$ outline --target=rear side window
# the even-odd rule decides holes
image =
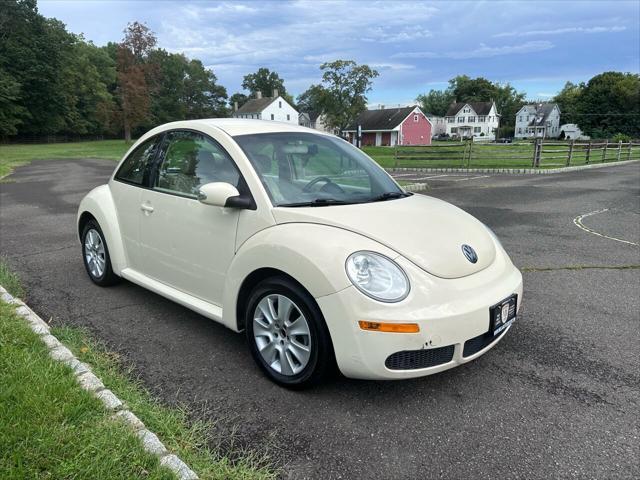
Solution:
[[[114,179],[137,185],[143,185],[145,182],[155,155],[158,137],[155,137],[144,142],[131,153],[125,160],[116,174]]]
[[[233,161],[222,147],[201,134],[190,131],[175,131],[167,134],[162,154],[163,157],[153,189],[193,197],[197,196],[199,187],[204,184],[212,182],[224,182],[239,187],[240,174]]]

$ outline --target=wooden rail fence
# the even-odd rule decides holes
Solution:
[[[640,159],[640,142],[611,142],[607,140],[580,142],[573,140],[565,142],[538,139],[531,143],[507,144],[480,144],[469,141],[463,142],[451,142],[426,146],[394,146],[394,166],[427,166],[436,164],[464,168],[471,168],[475,166],[518,167],[546,168]]]

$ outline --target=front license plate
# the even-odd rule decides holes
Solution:
[[[517,308],[517,295],[515,294],[490,308],[490,330],[495,337],[503,331],[512,323],[515,321]]]

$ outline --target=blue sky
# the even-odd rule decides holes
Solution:
[[[143,21],[156,33],[160,47],[199,59],[214,72],[230,94],[239,91],[243,75],[265,66],[280,73],[289,91],[296,95],[320,80],[319,64],[336,59],[351,59],[374,66],[380,73],[369,96],[369,103],[390,105],[410,103],[419,93],[446,87],[447,80],[459,74],[482,76],[494,81],[509,82],[532,99],[543,99],[554,95],[567,81],[580,82],[606,70],[640,72],[640,1],[479,1],[475,2],[453,1],[410,2],[396,1],[259,1],[213,2],[195,1],[41,1],[38,6],[41,14],[62,20],[72,32],[81,33],[98,45],[121,39],[123,28],[131,21]]]

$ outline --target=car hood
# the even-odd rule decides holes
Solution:
[[[408,197],[372,203],[315,207],[277,207],[272,211],[278,224],[298,222],[322,224],[345,229],[368,237],[394,250],[432,275],[447,279],[463,277],[477,272],[489,266],[495,260],[496,250],[494,242],[485,226],[471,215],[450,204],[435,198],[422,195],[413,195]],[[477,253],[477,263],[471,263],[462,251],[463,245],[470,245]]]

